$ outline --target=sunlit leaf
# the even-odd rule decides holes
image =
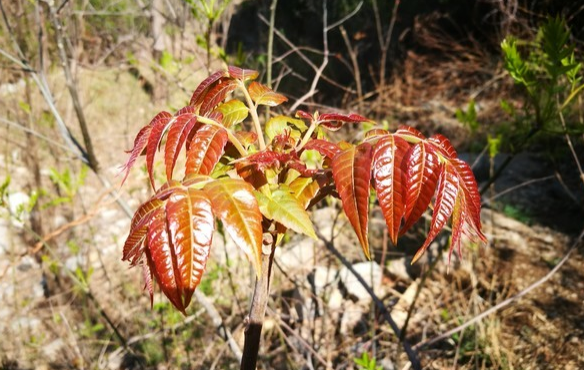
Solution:
[[[455,158],[449,162],[453,165],[457,172],[462,184],[461,188],[462,188],[464,195],[465,215],[468,220],[473,232],[485,243],[487,239],[481,230],[481,221],[480,217],[481,203],[481,199],[477,184],[472,170],[468,164],[462,160]]]
[[[405,221],[399,234],[404,234],[408,229],[416,223],[428,207],[436,189],[440,166],[439,159],[432,146],[427,145],[422,141],[409,149],[403,160],[405,168],[406,179],[405,212]]]
[[[153,127],[158,126],[162,122],[167,122],[171,118],[171,114],[167,112],[161,112],[153,118],[149,124],[141,129],[135,139],[133,149],[129,151],[130,155],[126,163],[123,167],[122,171],[126,172],[125,173],[122,183],[125,182],[128,175],[138,156],[144,152],[148,145],[150,141],[148,140],[150,139]],[[158,144],[153,146],[155,150]]]
[[[342,201],[343,209],[355,231],[366,256],[370,258],[368,234],[369,192],[371,175],[372,149],[371,144],[364,143],[360,145],[346,149],[335,156],[332,162],[332,171],[337,191]]]
[[[147,233],[147,228],[155,211],[163,205],[163,202],[157,198],[153,198],[141,205],[136,212],[135,212],[131,222],[130,232],[124,244],[122,261],[130,261],[131,265],[135,265],[142,255],[143,252],[142,245]]]
[[[241,248],[252,263],[258,276],[261,276],[262,230],[262,215],[259,209],[257,201],[253,194],[254,190],[251,185],[242,180],[225,178],[208,183],[203,189],[211,201],[213,209],[215,215],[220,218],[227,232],[239,248]]]
[[[281,185],[281,188],[271,191],[271,198],[257,191],[255,193],[262,214],[267,218],[275,221],[294,231],[307,235],[316,240],[316,235],[312,226],[312,223],[305,209],[298,199],[292,195],[285,185]]]
[[[453,213],[457,197],[460,190],[460,181],[455,169],[450,163],[446,162],[440,166],[441,169],[439,178],[439,182],[436,194],[436,199],[429,231],[425,242],[416,253],[412,260],[413,264],[423,254],[430,244],[444,227],[447,221]]]
[[[448,158],[456,158],[457,154],[455,149],[447,138],[440,134],[435,134],[426,140],[431,143],[438,148],[441,153]]]
[[[222,114],[222,118],[221,123],[227,128],[237,124],[245,120],[249,114],[249,110],[245,104],[237,99],[234,99],[220,105],[216,110]]]
[[[335,157],[341,150],[338,145],[333,143],[326,140],[317,139],[313,139],[308,141],[304,148],[306,150],[316,150],[322,155],[331,159]]]
[[[209,89],[209,90],[203,97],[199,111],[201,115],[206,115],[211,112],[226,98],[227,94],[231,93],[237,86],[237,81],[230,79],[222,79]]]
[[[175,274],[180,295],[184,308],[189,305],[192,295],[199,284],[205,269],[212,241],[215,224],[211,203],[202,191],[183,188],[170,196],[166,205],[167,223],[171,244],[176,257]]]
[[[214,73],[208,77],[198,85],[191,98],[189,105],[195,107],[197,112],[201,104],[205,97],[206,93],[210,88],[212,86],[216,83],[222,78],[227,76],[227,72],[223,71],[219,71]]]
[[[301,120],[296,119],[285,116],[279,115],[281,116],[272,117],[266,124],[265,130],[266,134],[271,141],[278,135],[280,135],[286,132],[294,131],[297,140],[300,136],[300,132],[307,130],[305,123]],[[295,127],[300,131],[290,129],[289,124],[291,124]]]
[[[403,157],[409,148],[409,144],[398,136],[386,135],[376,143],[373,153],[373,166],[372,164],[374,183],[378,199],[388,228],[390,240],[396,245],[401,221],[405,213],[405,209],[404,205],[405,201],[406,178],[402,167]]]
[[[149,135],[148,139],[148,143],[146,149],[146,163],[149,176],[152,188],[155,189],[154,177],[153,172],[154,160],[156,152],[159,148],[163,135],[168,128],[170,123],[172,123],[173,118],[170,114],[166,112],[162,112],[156,117],[161,117],[152,123],[152,128]]]
[[[310,203],[314,198],[318,192],[320,188],[319,182],[309,177],[298,177],[290,183],[289,187],[302,206],[306,209]]]
[[[216,126],[206,125],[197,131],[187,153],[187,159],[185,167],[185,175],[196,174],[209,175],[223,154],[224,148],[228,140],[227,132],[222,128]]]
[[[286,97],[273,91],[273,90],[264,85],[257,82],[253,81],[248,88],[249,93],[253,101],[258,105],[265,105],[273,107],[277,106],[288,100]]]
[[[176,256],[171,245],[167,227],[165,208],[160,208],[155,211],[156,213],[151,222],[148,228],[148,233],[146,241],[146,253],[147,259],[151,261],[151,270],[156,280],[162,291],[176,308],[183,313],[185,313],[185,307],[182,300],[178,284],[180,277],[175,269],[176,263]]]
[[[401,125],[400,125],[396,131],[395,134],[403,136],[410,136],[421,140],[425,140],[424,136],[421,132],[414,128],[409,126]]]
[[[243,69],[233,66],[229,66],[228,69],[229,75],[234,78],[244,81],[252,80],[256,79],[259,75],[258,71],[253,70],[249,69]]]
[[[167,179],[167,181],[171,179],[176,162],[182,146],[191,132],[196,131],[200,126],[195,115],[188,113],[177,116],[168,133],[165,148],[165,157],[164,155]]]
[[[319,125],[331,131],[335,131],[341,128],[345,123],[351,123],[372,122],[370,119],[354,113],[349,114],[331,113],[319,115],[318,119]]]

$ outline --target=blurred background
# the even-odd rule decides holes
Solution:
[[[395,246],[389,243],[379,208],[373,207],[370,229],[374,259],[367,262],[337,200],[321,204],[311,214],[322,235],[335,235],[334,244],[347,260],[344,264],[327,251],[323,243],[292,235],[277,252],[275,273],[260,353],[260,369],[408,369],[410,364],[402,346],[404,340],[417,348],[421,362],[427,369],[584,369],[584,260],[578,237],[584,225],[584,108],[581,95],[581,64],[584,39],[584,1],[487,0],[395,1],[381,0],[0,0],[0,335],[0,369],[236,369],[254,276],[247,260],[229,239],[217,234],[198,298],[183,317],[156,291],[152,309],[139,271],[121,262],[122,246],[129,230],[130,215],[150,194],[145,166],[133,170],[122,189],[120,171],[137,132],[161,110],[175,111],[187,104],[194,88],[211,72],[231,65],[260,70],[260,80],[290,98],[281,111],[293,114],[295,110],[356,112],[377,121],[370,128],[395,129],[403,123],[427,133],[441,133],[451,139],[461,156],[472,165],[483,193],[483,224],[490,242],[487,247],[466,246],[462,260],[447,261],[448,233],[443,233],[424,259],[411,267],[411,256],[424,240],[424,221]],[[520,292],[550,272],[568,252],[570,258],[548,281],[503,309],[435,343],[430,340]],[[399,339],[372,304],[372,298],[348,271],[347,262],[361,274],[390,311],[403,335]],[[335,135],[347,141],[362,138],[364,127],[346,127]]]

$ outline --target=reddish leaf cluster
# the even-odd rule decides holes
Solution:
[[[480,196],[474,176],[467,163],[457,158],[456,152],[448,140],[442,135],[435,135],[427,139],[418,131],[410,127],[402,126],[393,134],[382,131],[377,131],[369,135],[363,143],[345,149],[334,155],[332,169],[336,187],[343,204],[343,209],[356,232],[365,253],[369,257],[368,230],[368,201],[370,185],[375,189],[379,203],[387,225],[391,241],[396,245],[398,236],[402,235],[418,221],[430,204],[432,198],[436,196],[430,228],[425,242],[413,258],[413,263],[421,256],[452,216],[452,231],[451,251],[456,247],[459,252],[462,236],[466,235],[469,239],[487,241],[481,230],[480,217]]]
[[[375,189],[393,243],[419,219],[435,197],[433,214],[427,239],[415,256],[414,262],[452,218],[452,248],[458,248],[464,235],[472,240],[486,240],[480,229],[480,199],[472,172],[467,164],[459,159],[448,140],[440,134],[427,138],[413,128],[403,127],[392,133],[377,129],[368,132],[361,144],[333,143],[326,138],[326,131],[337,130],[343,125],[370,121],[356,114],[297,112],[296,118],[276,115],[261,127],[257,111],[260,106],[274,107],[286,101],[286,97],[253,80],[259,75],[256,71],[230,67],[225,71],[216,72],[203,81],[196,89],[188,105],[174,114],[162,112],[138,132],[125,167],[125,179],[140,154],[145,154],[148,175],[155,194],[136,211],[124,246],[123,259],[144,269],[145,286],[153,296],[153,277],[172,303],[184,313],[201,278],[209,256],[216,218],[221,220],[225,230],[250,260],[260,276],[263,234],[272,232],[278,241],[288,229],[316,238],[307,209],[328,195],[340,197],[344,211],[356,233],[365,253],[369,258],[368,227],[370,190]],[[157,189],[155,182],[154,163],[157,151],[163,152],[166,183]],[[176,180],[174,171],[181,152],[185,154],[183,179]],[[246,131],[241,123],[247,120],[255,131]],[[235,93],[243,95],[244,99],[238,100]]]

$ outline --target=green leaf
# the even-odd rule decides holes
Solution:
[[[249,111],[245,104],[237,99],[233,99],[221,105],[215,110],[223,114],[222,124],[227,128],[242,122],[248,117]]]
[[[254,196],[254,188],[243,180],[237,179],[224,178],[208,183],[203,189],[211,201],[215,216],[220,218],[227,232],[238,247],[242,249],[254,266],[258,276],[261,276],[262,232],[262,215],[258,206],[258,202]]]
[[[281,115],[272,118],[268,121],[265,128],[266,134],[271,141],[275,136],[283,134],[287,130],[291,132],[291,136],[295,139],[300,139],[300,133],[306,131],[307,127],[304,121]],[[295,130],[291,130],[288,124],[291,124],[295,127],[300,131]]]
[[[277,189],[271,192],[271,198],[257,191],[254,193],[259,204],[260,210],[265,217],[275,221],[294,231],[307,235],[314,239],[317,239],[312,223],[304,207],[295,196],[291,194],[290,190],[286,185],[282,185]]]

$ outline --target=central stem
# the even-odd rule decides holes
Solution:
[[[261,277],[256,278],[253,297],[245,331],[245,339],[242,360],[240,370],[255,370],[258,356],[262,329],[267,303],[268,302],[272,263],[276,244],[276,237],[273,237],[269,247],[271,247],[269,254],[262,253],[262,272]]]

